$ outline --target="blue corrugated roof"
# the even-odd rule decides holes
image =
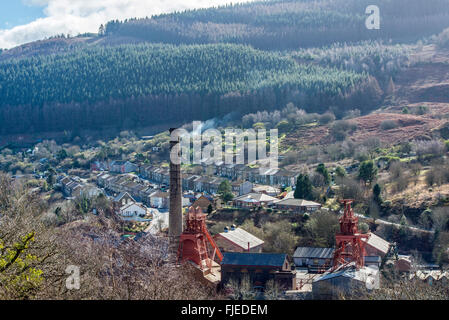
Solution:
[[[259,253],[237,253],[227,252],[223,254],[222,265],[232,265],[255,266],[271,266],[282,267],[286,258],[287,254],[281,254]]]
[[[333,257],[334,252],[335,248],[325,248],[305,247],[298,247],[295,251],[293,255],[293,258],[314,258],[329,259]]]

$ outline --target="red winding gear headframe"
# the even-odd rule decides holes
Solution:
[[[208,231],[205,224],[206,215],[202,213],[201,207],[190,207],[186,220],[186,226],[184,232],[181,234],[178,249],[178,262],[192,261],[202,269],[206,267],[211,268],[212,266],[212,262],[215,258],[216,255],[221,263],[223,257],[218,247]],[[213,249],[213,254],[211,258],[209,256],[209,251],[207,245],[208,242]]]
[[[361,234],[358,230],[358,218],[354,216],[351,206],[352,200],[346,199],[341,201],[345,207],[343,216],[340,219],[340,232],[336,234],[336,249],[334,253],[332,272],[340,266],[351,262],[355,262],[357,270],[358,269],[364,266],[365,246],[365,241],[361,240],[368,238],[369,234]]]

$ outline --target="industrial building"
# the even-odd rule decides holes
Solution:
[[[234,225],[230,227],[225,227],[225,231],[214,236],[214,239],[222,252],[247,252],[258,253],[262,252],[264,241],[260,239],[248,232],[243,229],[237,227]]]
[[[343,297],[354,297],[368,290],[373,290],[379,288],[380,284],[380,278],[379,269],[376,265],[372,266],[365,266],[365,259],[367,252],[365,247],[372,237],[372,246],[370,253],[378,253],[377,251],[385,251],[385,247],[377,248],[379,244],[386,244],[378,240],[381,238],[367,234],[360,233],[358,229],[358,219],[355,215],[351,207],[353,200],[343,200],[344,208],[344,213],[340,220],[340,230],[336,234],[336,247],[332,261],[332,266],[329,270],[319,277],[314,279],[312,283],[312,294],[314,299],[339,299]]]
[[[312,286],[313,299],[322,300],[327,300],[340,299],[343,297],[355,297],[369,290],[379,289],[380,283],[380,274],[379,269],[368,267],[357,268],[355,261],[347,265],[344,265],[333,271],[326,272],[321,276],[313,281]]]
[[[274,280],[282,290],[292,290],[296,289],[296,273],[293,271],[287,254],[255,253],[234,253],[228,252],[223,254],[223,259],[221,265],[221,276],[222,284],[226,285],[229,281],[234,280],[240,281],[246,276],[248,276],[253,287],[260,287],[264,288],[268,280]]]
[[[385,240],[373,233],[370,233],[370,234],[369,238],[362,240],[366,242],[365,246],[366,256],[376,256],[385,257],[388,253],[390,249],[391,245],[388,241]]]
[[[298,247],[293,254],[293,258],[296,268],[306,269],[310,273],[320,273],[324,272],[330,268],[332,264],[332,261],[335,249],[333,248],[322,248],[302,247]]]
[[[332,266],[332,262],[335,250],[334,248],[324,248],[302,247],[298,247],[293,255],[293,259],[296,267],[296,269],[301,269],[305,270],[309,273],[323,273],[327,271]],[[382,256],[368,256],[364,255],[364,265],[367,266],[379,268],[381,266],[382,260]]]

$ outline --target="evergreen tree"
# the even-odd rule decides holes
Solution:
[[[343,167],[339,166],[338,166],[335,171],[335,173],[338,177],[342,177],[346,176],[346,171]]]
[[[213,209],[213,208],[211,204],[209,204],[207,209],[207,213],[210,214],[212,213]]]
[[[230,182],[227,180],[223,180],[220,184],[218,189],[218,193],[222,199],[225,203],[233,200],[234,196],[232,192],[232,188]]]
[[[375,165],[373,160],[366,160],[361,163],[359,169],[359,179],[364,181],[366,183],[370,183],[376,178],[377,174],[377,168]]]
[[[330,174],[329,174],[328,170],[322,162],[321,164],[319,164],[316,170],[316,172],[320,173],[324,178],[326,184],[329,184],[331,180]]]
[[[297,179],[296,188],[294,194],[294,198],[298,199],[313,200],[313,196],[312,192],[313,190],[312,183],[310,180],[308,175],[304,174],[300,174]]]
[[[381,195],[381,189],[380,185],[376,183],[373,188],[373,200],[379,204],[382,202]]]

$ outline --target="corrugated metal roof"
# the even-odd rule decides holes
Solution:
[[[433,279],[438,281],[443,279],[444,278],[449,279],[449,272],[440,270],[426,271],[418,270],[417,272],[413,273],[410,274],[409,278],[412,279],[416,277],[422,280],[426,280],[430,277]]]
[[[338,269],[333,272],[328,272],[324,273],[321,277],[314,279],[313,282],[324,281],[334,278],[339,277],[343,277],[355,280],[362,281],[366,281],[368,276],[373,276],[378,274],[378,269],[373,268],[369,267],[364,267],[357,270],[354,263],[351,263],[346,266],[342,267],[342,269]]]
[[[334,252],[335,248],[327,248],[305,247],[298,247],[293,255],[293,258],[314,258],[329,259],[333,257]]]
[[[241,228],[237,228],[234,230],[230,230],[227,232],[223,232],[219,234],[222,237],[234,243],[244,249],[248,249],[248,243],[250,244],[250,248],[253,248],[258,246],[264,243],[264,241],[256,237],[250,233]]]
[[[260,253],[235,253],[227,252],[223,254],[224,257],[221,264],[224,265],[230,265],[253,266],[269,266],[282,267],[287,257],[287,254],[282,254]]]
[[[381,257],[379,256],[366,256],[364,257],[365,263],[381,263]]]
[[[362,240],[367,242],[367,244],[386,254],[388,252],[390,245],[390,243],[383,239],[373,233],[371,233],[370,238],[369,236],[368,240]]]

